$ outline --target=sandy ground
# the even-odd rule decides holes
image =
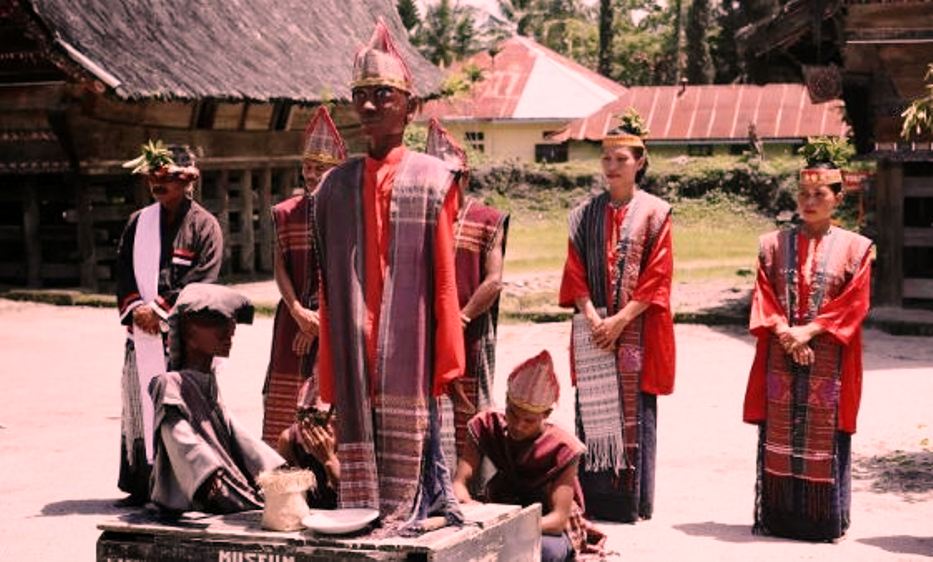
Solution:
[[[678,324],[678,380],[675,395],[660,399],[658,479],[655,519],[635,525],[604,524],[612,548],[629,560],[843,560],[864,561],[919,560],[933,557],[933,456],[930,445],[933,423],[933,339],[891,336],[875,331],[866,332],[866,372],[859,432],[853,440],[855,471],[852,527],[847,538],[836,544],[809,544],[750,535],[753,498],[755,429],[740,422],[745,379],[752,356],[751,340],[740,330]],[[122,496],[116,488],[120,410],[119,389],[123,334],[112,309],[64,308],[0,300],[0,377],[5,387],[0,396],[0,561],[37,560],[93,560],[98,522],[121,513],[111,502]],[[221,382],[224,399],[238,418],[259,431],[261,416],[260,390],[268,356],[272,319],[260,318],[255,325],[240,328]],[[567,378],[567,324],[521,325],[502,326],[497,371],[502,374],[544,347],[554,354],[564,391],[554,420],[569,425],[573,400]],[[502,401],[505,377],[498,377],[495,395]]]

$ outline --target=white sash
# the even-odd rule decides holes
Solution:
[[[160,224],[160,203],[154,203],[141,210],[137,223],[134,241],[133,256],[134,274],[142,301],[155,307],[153,303],[158,296],[158,286],[161,251]],[[154,419],[153,404],[148,391],[150,381],[157,375],[166,371],[166,361],[161,334],[149,334],[136,327],[133,331],[133,337],[139,386],[144,440],[147,458],[150,464],[153,462],[153,425]]]

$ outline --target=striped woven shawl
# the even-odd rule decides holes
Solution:
[[[610,198],[608,193],[603,193],[574,210],[570,218],[571,240],[586,269],[590,297],[595,307],[606,309],[608,315],[614,314],[630,300],[639,279],[641,270],[671,209],[665,201],[638,189],[629,204],[619,229],[616,251],[617,261],[611,269],[607,266],[606,237],[606,216]],[[638,429],[638,410],[643,351],[641,317],[628,325],[619,338],[616,353],[616,373],[605,373],[592,377],[578,378],[578,399],[583,440],[587,443],[586,470],[593,471],[610,468],[618,472],[631,465],[639,446]],[[604,388],[618,388],[618,395],[607,395]],[[615,453],[624,447],[624,457]]]
[[[341,463],[339,506],[379,508],[385,528],[398,528],[414,519],[423,490],[433,372],[433,258],[435,226],[452,174],[437,159],[409,151],[403,158],[395,178],[390,203],[391,239],[377,340],[376,377],[370,377],[364,359],[364,321],[365,317],[362,189],[364,162],[361,158],[352,159],[332,170],[314,197],[312,222],[322,266],[322,288],[326,298],[333,359],[335,402],[340,421],[338,425],[338,457]]]

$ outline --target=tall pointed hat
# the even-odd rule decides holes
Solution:
[[[309,121],[304,132],[304,144],[303,159],[316,161],[325,164],[337,165],[347,158],[347,150],[344,141],[325,106],[321,105]]]
[[[541,413],[551,409],[558,399],[560,387],[555,373],[552,359],[549,353],[545,350],[515,368],[509,376],[507,384],[507,400],[520,408],[535,413]]]
[[[369,43],[357,53],[354,61],[351,88],[382,85],[391,86],[409,93],[414,93],[411,72],[397,49],[383,20],[380,18],[377,22]]]
[[[457,170],[466,171],[469,167],[466,153],[462,147],[456,140],[440,123],[436,117],[431,117],[428,128],[425,152],[444,161]]]

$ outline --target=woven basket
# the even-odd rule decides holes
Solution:
[[[263,491],[265,498],[265,503],[261,523],[264,529],[279,531],[294,531],[302,528],[302,519],[311,512],[306,500],[306,490],[316,487],[316,480],[313,472],[306,470],[286,470],[275,470],[261,473],[257,480]]]

